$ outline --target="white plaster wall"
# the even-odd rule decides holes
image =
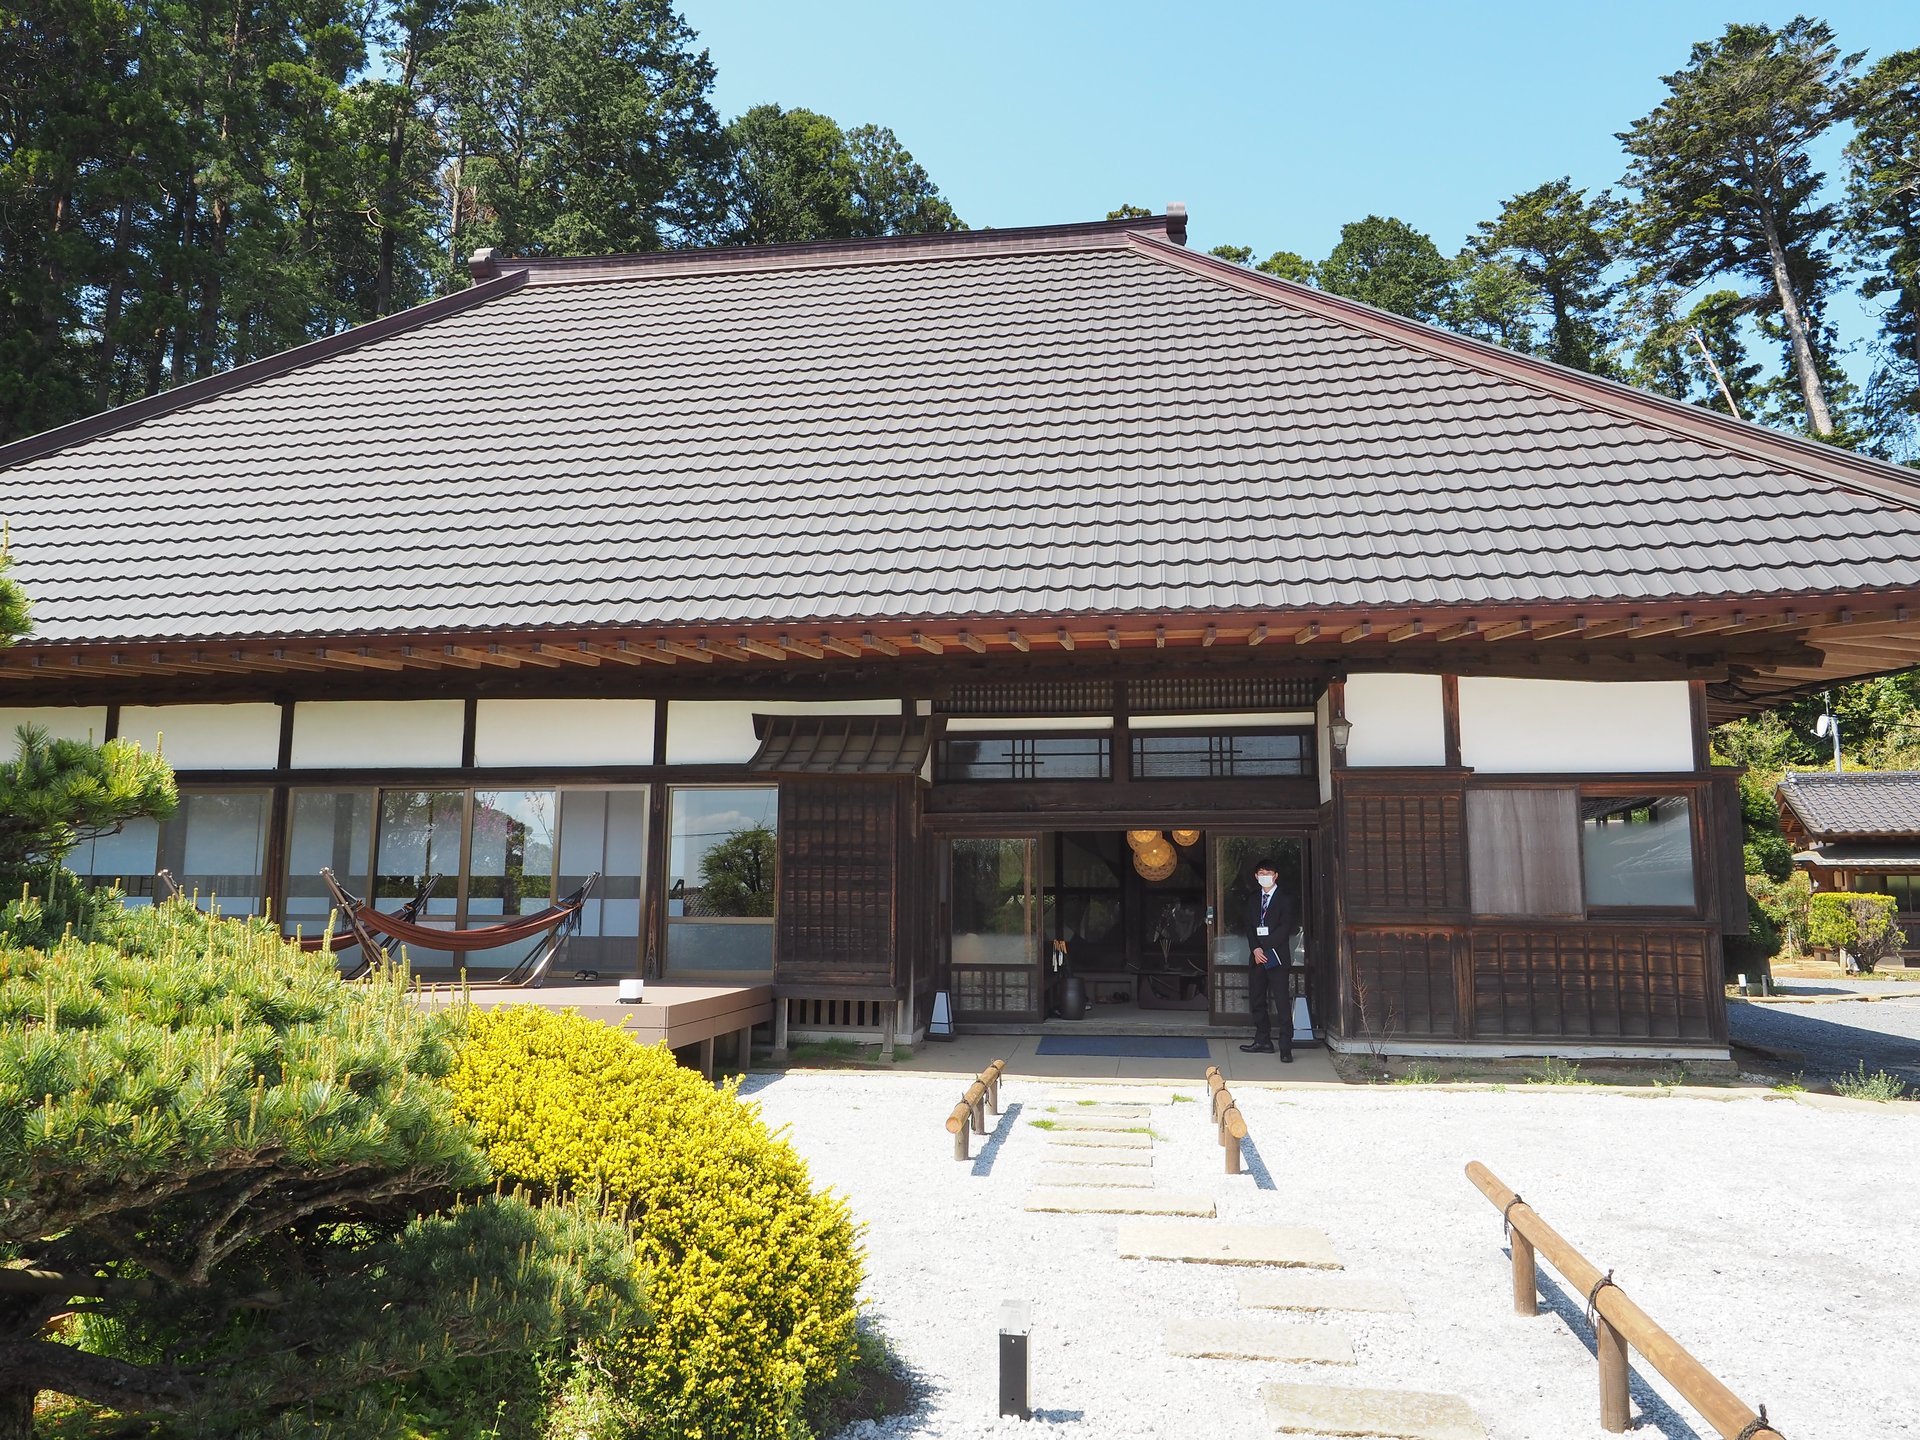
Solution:
[[[1129,716],[1128,725],[1134,730],[1216,729],[1221,730],[1256,728],[1304,728],[1313,725],[1316,719],[1312,712],[1252,712],[1205,714],[1182,714]]]
[[[1345,688],[1344,714],[1352,727],[1346,758],[1349,767],[1416,766],[1441,766],[1446,763],[1445,722],[1441,677],[1436,674],[1377,673],[1349,675]]]
[[[273,769],[277,762],[280,726],[280,706],[270,703],[239,703],[122,707],[118,735],[137,741],[150,753],[158,747],[171,767],[185,770],[240,770]]]
[[[1041,733],[1051,731],[1089,732],[1111,730],[1114,722],[1110,716],[1053,716],[1049,717],[950,717],[944,726],[948,733]]]
[[[574,765],[637,765],[654,763],[655,701],[646,699],[574,699],[484,700],[477,701],[474,762],[478,767],[541,764]]]
[[[292,768],[345,768],[456,767],[460,764],[464,706],[460,700],[422,700],[418,701],[343,701],[297,702],[295,709],[291,758]]]
[[[1459,681],[1462,763],[1486,773],[1679,772],[1694,769],[1691,706],[1686,681],[1592,682],[1462,676]]]
[[[11,760],[15,754],[15,732],[21,725],[31,725],[46,730],[54,738],[101,743],[106,736],[107,707],[0,707],[0,760]]]
[[[814,702],[776,701],[669,701],[665,762],[670,765],[744,763],[759,749],[753,726],[754,714],[859,715],[899,715],[902,707],[897,699]]]

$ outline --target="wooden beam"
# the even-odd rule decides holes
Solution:
[[[1311,622],[1293,635],[1293,642],[1297,645],[1302,645],[1313,642],[1319,638],[1321,631],[1320,622]]]
[[[705,664],[713,663],[714,655],[663,637],[655,640],[655,648],[663,653]]]
[[[919,631],[913,631],[909,638],[909,643],[913,646],[933,655],[943,654],[945,648],[942,643],[925,635]]]
[[[1626,618],[1595,622],[1587,626],[1583,634],[1584,638],[1590,640],[1637,632],[1642,624],[1639,615],[1633,615]]]
[[[1561,637],[1566,635],[1583,633],[1587,627],[1584,617],[1574,619],[1544,623],[1533,630],[1530,639],[1537,641]]]
[[[984,641],[964,629],[958,633],[958,644],[976,653],[985,653],[987,647]]]
[[[1503,622],[1486,628],[1481,631],[1482,638],[1489,643],[1519,635],[1530,629],[1531,623],[1530,619],[1523,618],[1518,620]]]
[[[596,668],[601,664],[599,658],[579,647],[551,646],[544,642],[536,642],[531,649],[538,656],[551,658],[565,665],[575,665]]]
[[[1358,624],[1349,628],[1341,633],[1339,638],[1342,643],[1349,643],[1370,637],[1372,633],[1371,621],[1363,621]]]
[[[699,636],[696,641],[697,648],[722,658],[741,662],[750,661],[753,657],[751,652],[722,640],[714,640],[706,636]]]
[[[539,643],[535,642],[524,649],[513,649],[512,652],[526,664],[545,669],[564,668],[564,661],[545,651]]]
[[[1061,648],[1068,651],[1074,651],[1076,642],[1066,628],[1061,627],[1056,630],[1056,639]]]
[[[866,648],[888,656],[898,656],[901,648],[893,642],[879,638],[871,631],[863,633],[861,642]]]
[[[1642,620],[1639,626],[1632,633],[1636,639],[1689,630],[1693,629],[1694,619],[1690,612],[1681,615]]]
[[[317,652],[319,658],[341,660],[355,667],[390,672],[404,671],[409,667],[400,659],[374,655],[365,646],[354,652],[332,648],[323,648]]]
[[[736,640],[737,646],[744,651],[769,659],[782,660],[786,659],[786,653],[777,646],[769,642],[741,634]]]
[[[819,637],[819,643],[823,649],[851,658],[859,658],[863,652],[859,643],[825,634]]]
[[[1207,624],[1204,630],[1201,643],[1203,648],[1210,648],[1216,643],[1217,635],[1217,627],[1213,624]]]
[[[1268,626],[1264,623],[1257,623],[1249,632],[1246,638],[1246,644],[1251,647],[1261,645],[1268,637]]]
[[[459,669],[476,670],[483,668],[481,662],[467,656],[456,653],[456,647],[449,645],[442,645],[433,655],[434,660],[439,664]],[[405,647],[403,653],[413,654],[412,647]]]
[[[1166,629],[1164,625],[1155,626],[1154,641],[1156,649],[1164,649],[1166,644]]]
[[[786,633],[781,633],[778,637],[778,643],[784,650],[815,660],[823,659],[826,653],[822,647],[803,640],[796,640]]]
[[[1116,650],[1122,647],[1116,627],[1109,626],[1106,631],[1106,638],[1110,649]]]
[[[1475,638],[1480,632],[1479,622],[1473,618],[1443,626],[1432,634],[1431,639],[1438,644],[1461,639]]]
[[[448,646],[449,653],[462,658],[469,658],[480,664],[500,668],[517,669],[521,667],[522,662],[519,656],[500,652],[497,646],[488,647]]]
[[[1410,622],[1390,630],[1385,637],[1389,643],[1396,644],[1408,639],[1422,636],[1424,629],[1423,619],[1416,618]]]
[[[1017,629],[1008,629],[1007,634],[1008,643],[1017,651],[1024,653],[1028,653],[1030,649],[1030,643],[1025,635]]]
[[[632,667],[642,667],[654,664],[675,664],[674,658],[643,649],[630,648],[624,639],[609,645],[581,642],[583,650],[604,660]]]

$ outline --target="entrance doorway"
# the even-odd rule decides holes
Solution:
[[[1263,863],[1275,866],[1300,928],[1285,945],[1294,971],[1288,993],[1304,993],[1304,972],[1314,955],[1309,836],[1305,833],[1139,829],[1060,829],[947,840],[943,867],[950,986],[958,1022],[1039,1023],[1058,1014],[1068,976],[1078,977],[1091,1004],[1081,1023],[1094,1030],[1104,1023],[1138,1031],[1249,1023],[1247,913],[1257,891],[1253,871]]]

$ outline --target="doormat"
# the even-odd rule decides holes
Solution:
[[[1047,1035],[1040,1038],[1034,1053],[1043,1056],[1084,1056],[1161,1059],[1208,1059],[1210,1055],[1207,1039],[1200,1037],[1163,1036],[1069,1035]]]

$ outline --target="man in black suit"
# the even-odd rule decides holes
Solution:
[[[1255,1026],[1253,1042],[1239,1047],[1249,1053],[1273,1053],[1275,1046],[1269,1011],[1270,994],[1280,1010],[1279,1052],[1282,1063],[1292,1063],[1293,1022],[1286,968],[1290,960],[1291,937],[1298,923],[1293,900],[1278,888],[1278,871],[1271,862],[1261,862],[1254,874],[1259,889],[1248,905],[1245,928],[1250,951],[1249,1000]]]

